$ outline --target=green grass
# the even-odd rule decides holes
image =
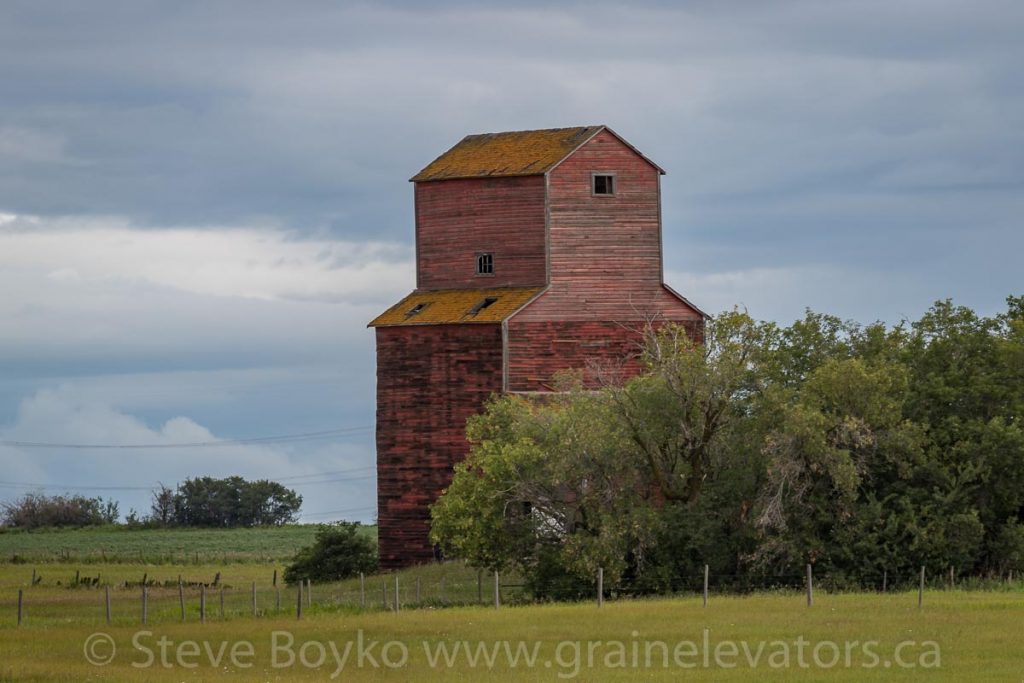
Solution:
[[[608,602],[601,609],[590,603],[493,608],[480,606],[409,610],[399,612],[365,611],[352,607],[315,609],[298,621],[293,614],[264,615],[259,618],[212,618],[205,624],[168,621],[149,625],[140,636],[137,623],[47,623],[16,628],[6,615],[0,626],[0,680],[37,681],[109,681],[254,680],[299,681],[327,680],[336,668],[331,654],[317,667],[321,646],[327,654],[332,642],[340,652],[361,633],[365,643],[376,641],[376,669],[368,659],[358,666],[354,654],[340,679],[362,681],[515,681],[528,680],[635,681],[640,680],[751,681],[1022,681],[1024,660],[1018,637],[1024,613],[1024,592],[928,591],[923,611],[917,611],[916,593],[819,595],[810,609],[797,592],[714,598],[706,610],[697,597]],[[94,631],[111,635],[119,651],[111,665],[96,668],[85,660],[82,646]],[[837,665],[816,666],[813,649],[826,640],[843,650],[854,641],[849,668],[841,655]],[[240,642],[252,643],[254,657],[210,663],[205,648],[215,657],[224,642],[226,653]],[[536,647],[537,662],[529,668],[521,658],[513,669],[501,648],[506,640],[514,652],[521,641],[529,653]],[[488,651],[498,642],[498,657],[490,668],[482,658],[471,666],[462,641],[474,652],[481,642]],[[459,650],[453,666],[431,665],[428,656],[441,643]],[[692,669],[679,668],[671,654],[680,641],[691,641],[699,654],[684,652],[682,662],[697,665]],[[288,650],[297,657],[291,666],[275,668],[272,649],[275,636],[280,646],[294,637],[294,645],[280,649],[277,664],[286,663]],[[408,662],[392,671],[381,664],[381,648],[386,646],[396,662],[408,651]],[[768,653],[779,652],[788,647],[790,665],[784,668],[768,666]],[[893,663],[896,645],[908,641],[901,654],[914,668],[884,667],[884,660]],[[757,666],[751,667],[743,646],[755,655],[760,642],[767,643]],[[160,666],[159,638],[168,638],[168,667]],[[874,667],[860,644],[877,641],[871,649],[880,658]],[[711,648],[707,667],[701,661],[705,630]],[[826,646],[818,660],[828,664],[833,650]],[[147,660],[147,649],[157,658],[153,666],[137,668]],[[801,668],[797,644],[802,637],[806,643]],[[719,661],[735,668],[716,666],[715,647],[722,648]],[[661,642],[668,648],[668,666],[664,666]],[[306,665],[296,656],[306,643]],[[729,643],[735,644],[738,654],[730,654]],[[251,670],[237,667],[251,661]]]
[[[0,562],[24,562],[35,563],[52,562],[81,563],[136,562],[150,564],[178,564],[246,562],[280,562],[291,558],[297,550],[312,543],[318,525],[290,525],[278,527],[235,529],[134,529],[116,526],[80,529],[59,529],[32,531],[0,529]],[[376,535],[376,527],[366,527],[366,533]]]
[[[354,653],[339,679],[361,681],[619,681],[680,680],[736,682],[785,681],[1024,681],[1024,654],[1019,641],[1024,615],[1024,583],[989,591],[926,590],[923,610],[917,610],[917,592],[817,594],[811,609],[800,592],[780,591],[739,597],[713,594],[706,610],[698,596],[609,601],[600,609],[594,603],[526,605],[513,577],[503,577],[502,609],[493,609],[492,576],[484,575],[478,587],[478,572],[458,563],[433,564],[365,579],[365,592],[358,579],[312,586],[312,605],[304,604],[302,620],[296,619],[298,588],[272,585],[274,572],[294,550],[271,549],[258,535],[280,531],[295,542],[300,531],[312,535],[315,526],[256,531],[91,531],[1,535],[4,551],[36,549],[42,559],[61,556],[45,547],[47,538],[82,544],[80,560],[23,564],[0,562],[0,681],[121,681],[141,682],[233,680],[303,681],[328,680],[335,671],[331,643],[343,654],[347,643],[376,641],[378,665],[381,646],[392,641],[391,654],[409,653],[407,663],[395,669],[358,664]],[[95,667],[84,658],[84,645],[93,633],[109,634],[118,652],[109,666]],[[851,642],[851,665],[816,666],[812,648],[824,643],[826,664],[834,642],[842,651]],[[110,555],[129,556],[140,547],[144,561],[103,562],[85,541],[110,537]],[[276,631],[279,645],[294,637],[294,645],[278,651],[297,655],[292,666],[275,667],[272,646]],[[253,668],[240,668],[229,652],[252,642]],[[451,666],[430,663],[439,644],[458,649]],[[897,644],[914,641],[903,653],[915,668],[891,666]],[[148,580],[148,624],[141,625],[141,576]],[[206,588],[206,623],[199,623],[200,584],[210,584],[219,573],[219,582]],[[770,667],[768,655],[784,651],[790,653],[788,667]],[[99,586],[74,586],[74,575],[100,577]],[[497,657],[489,667],[485,658],[469,663],[479,646]],[[24,594],[24,624],[16,626],[18,590]],[[160,637],[167,637],[168,667],[160,666]],[[513,654],[522,646],[519,663],[512,667],[504,649],[506,641]],[[697,667],[680,668],[672,655],[682,641],[683,662]],[[112,624],[105,621],[105,590],[110,589]],[[182,619],[177,580],[184,581],[185,624]],[[175,555],[172,547],[182,539],[198,542]],[[733,668],[716,665],[714,647],[724,647],[724,662]],[[149,649],[158,658],[152,667],[139,668]],[[862,647],[867,640],[879,658],[875,667]],[[750,665],[744,647],[754,656],[763,647],[757,667]],[[252,583],[257,587],[257,617],[252,616]],[[396,577],[400,593],[400,612],[393,610]],[[536,653],[536,663],[527,667],[522,653]],[[704,632],[712,649],[703,665]],[[798,653],[800,637],[807,643],[801,667]],[[931,640],[938,644],[941,658],[936,662]],[[326,660],[314,667],[322,647]],[[33,568],[41,581],[30,586]],[[212,663],[223,646],[226,658]],[[306,665],[297,657],[305,644]],[[687,655],[690,641],[699,654]],[[194,547],[202,548],[196,565]]]

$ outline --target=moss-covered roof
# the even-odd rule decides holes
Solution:
[[[369,327],[474,323],[497,323],[504,320],[542,291],[543,287],[521,288],[464,289],[413,292],[369,323]]]
[[[410,179],[415,182],[463,178],[537,175],[546,173],[605,126],[583,126],[578,127],[468,135]]]

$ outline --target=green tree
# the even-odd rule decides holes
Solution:
[[[355,576],[361,573],[368,573],[376,571],[378,563],[376,545],[362,530],[360,523],[343,521],[328,525],[322,525],[318,530],[313,545],[300,550],[284,571],[284,580],[290,584],[302,581],[325,582],[341,580]]]
[[[295,521],[302,502],[302,496],[278,483],[265,480],[249,481],[237,476],[221,479],[202,477],[189,479],[177,486],[172,502],[168,501],[168,489],[162,486],[154,492],[153,513],[163,520],[171,507],[170,518],[172,524],[180,526],[207,527],[241,527],[285,524]]]
[[[660,494],[666,501],[683,502],[692,506],[698,501],[705,483],[723,456],[723,450],[734,425],[750,414],[751,401],[762,389],[761,358],[766,329],[744,313],[732,311],[720,315],[706,325],[704,339],[695,339],[682,327],[671,325],[647,329],[642,358],[646,372],[620,387],[612,386],[607,389],[618,418]]]

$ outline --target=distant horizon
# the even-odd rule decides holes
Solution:
[[[948,299],[991,316],[1022,290],[1024,94],[1019,83],[1024,6],[1011,2],[810,3],[787,0],[766,4],[591,3],[584,6],[431,4],[304,5],[302,10],[253,3],[11,4],[0,8],[0,438],[0,502],[16,497],[28,484],[134,488],[201,475],[300,480],[306,513],[358,509],[357,521],[371,521],[376,498],[372,480],[323,473],[374,467],[374,336],[365,324],[414,287],[412,175],[467,134],[604,123],[667,171],[662,183],[665,282],[708,313],[743,306],[756,318],[789,324],[807,309],[865,323],[919,318],[935,301]],[[174,444],[351,430],[331,437],[133,452],[21,448],[9,442]],[[123,490],[122,509],[149,509],[147,492]]]

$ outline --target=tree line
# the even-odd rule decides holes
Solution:
[[[286,524],[296,522],[303,497],[279,483],[267,480],[249,481],[237,476],[223,478],[201,477],[188,479],[172,488],[160,484],[153,492],[149,514],[141,516],[133,510],[126,515],[125,524],[129,526],[228,528]],[[13,501],[0,504],[0,526],[29,529],[52,527],[79,527],[114,524],[119,522],[119,504],[113,501],[76,495],[49,496],[39,493],[28,493]]]
[[[468,422],[471,456],[457,467],[453,482],[432,510],[434,541],[479,567],[518,569],[536,593],[556,596],[589,591],[598,566],[604,569],[606,585],[654,591],[701,572],[706,562],[714,574],[735,579],[798,575],[808,562],[837,584],[862,585],[882,577],[913,576],[919,567],[974,575],[1024,570],[1024,297],[1009,297],[1005,312],[988,318],[949,301],[938,302],[919,319],[892,326],[879,323],[864,325],[813,312],[786,328],[733,310],[708,321],[702,340],[693,339],[677,326],[648,327],[640,357],[646,371],[622,384],[613,368],[596,367],[560,378],[562,391],[540,401],[511,395],[492,398],[485,413]]]

